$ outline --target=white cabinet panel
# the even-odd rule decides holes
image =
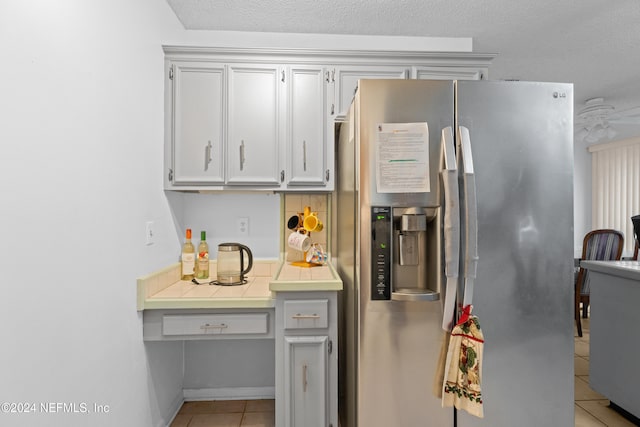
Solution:
[[[328,336],[285,336],[285,349],[284,353],[285,373],[285,427],[327,427],[328,416],[327,412],[328,404]]]
[[[413,67],[414,71],[413,74],[416,79],[448,80],[483,80],[485,71],[482,67],[476,69],[467,67]]]
[[[207,184],[220,184],[224,182],[224,129],[223,122],[225,71],[224,67],[199,63],[181,63],[174,66],[173,83],[173,127],[172,144],[174,185]]]
[[[323,300],[289,300],[284,302],[284,325],[285,329],[303,329],[328,328],[328,300]]]
[[[325,113],[325,97],[326,87],[323,67],[315,67],[291,66],[290,73],[288,108],[288,119],[289,129],[287,154],[288,158],[288,166],[287,181],[288,185],[325,185],[326,181],[327,157],[325,129],[326,118]]]
[[[229,123],[227,160],[229,184],[256,184],[279,185],[281,181],[280,176],[280,117],[281,93],[280,86],[283,80],[280,67],[239,65],[229,65]]]
[[[211,314],[191,315],[187,314],[181,315],[165,315],[162,320],[163,330],[163,335],[167,336],[178,335],[191,335],[254,334],[266,334],[268,331],[268,313],[253,313],[251,314]]]
[[[336,67],[335,72],[336,86],[336,94],[335,98],[337,103],[335,107],[335,114],[338,116],[344,116],[347,112],[356,90],[359,79],[408,79],[410,76],[410,67],[384,66],[375,66]]]

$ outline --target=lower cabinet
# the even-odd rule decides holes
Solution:
[[[286,425],[312,427],[328,427],[328,394],[329,390],[328,383],[328,336],[284,336],[285,345],[284,354],[284,391],[285,395],[284,402]]]
[[[281,427],[337,427],[337,292],[276,292],[276,299],[276,426]]]

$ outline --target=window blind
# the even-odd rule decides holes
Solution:
[[[611,228],[622,231],[625,237],[624,254],[632,254],[634,246],[633,228],[630,217],[634,215],[640,214],[640,139],[626,140],[594,145],[587,148],[592,155],[592,229]]]

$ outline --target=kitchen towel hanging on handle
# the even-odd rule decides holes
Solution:
[[[484,339],[477,316],[470,315],[473,307],[469,305],[464,308],[462,316],[451,333],[445,366],[445,375],[442,392],[442,407],[448,407],[453,406],[457,409],[466,411],[472,415],[483,418],[483,400],[481,388],[482,380],[482,364]]]
[[[453,406],[460,410],[464,410],[473,415],[482,418],[483,414],[483,398],[481,389],[482,379],[482,369],[484,338],[477,316],[471,315],[472,309],[473,291],[478,259],[477,250],[477,213],[475,181],[469,132],[467,128],[460,127],[458,137],[459,144],[458,148],[463,174],[464,207],[465,217],[465,257],[463,311],[450,336],[444,371],[444,379],[442,385],[442,407]]]

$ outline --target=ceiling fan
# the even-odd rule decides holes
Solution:
[[[604,102],[604,98],[599,97],[586,100],[584,107],[577,112],[575,122],[574,136],[579,139],[589,143],[594,143],[604,139],[611,140],[619,133],[612,126],[612,124],[640,124],[640,107],[636,107],[615,113],[615,107]]]

